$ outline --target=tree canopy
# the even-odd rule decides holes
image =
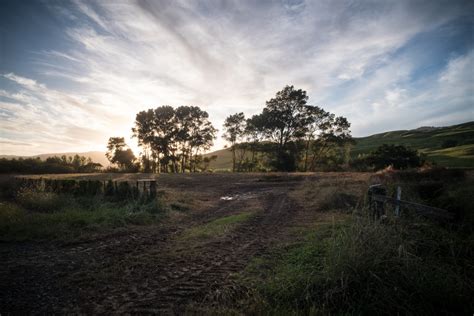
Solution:
[[[134,171],[136,168],[135,162],[136,158],[132,150],[128,146],[125,142],[124,137],[110,137],[108,142],[106,156],[112,164],[116,164],[121,171]]]
[[[324,160],[324,164],[340,165],[344,163],[344,157],[348,157],[347,151],[352,141],[350,130],[350,124],[345,117],[338,117],[317,106],[307,105],[308,97],[305,90],[296,89],[292,86],[286,86],[267,102],[262,112],[246,120],[242,112],[229,116],[224,123],[224,138],[230,142],[233,155],[233,170],[240,171],[245,164],[251,170],[256,168],[260,164],[261,168],[280,171],[314,171]]]
[[[211,147],[217,131],[212,125],[209,119],[208,113],[195,106],[182,106],[175,108],[166,105],[140,112],[136,115],[135,126],[132,128],[133,136],[137,138],[139,146],[143,149],[141,160],[146,172],[176,172],[195,171],[199,168],[200,154]]]

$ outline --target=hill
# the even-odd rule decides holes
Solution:
[[[4,155],[0,155],[0,158],[5,158],[10,159],[17,158],[15,159],[22,158],[34,158],[38,157],[42,160],[46,160],[49,157],[66,155],[67,156],[73,156],[75,155],[84,156],[87,158],[91,158],[92,161],[100,164],[105,167],[109,165],[110,163],[105,156],[105,152],[96,151],[93,151],[89,152],[77,152],[55,153],[50,153],[31,156],[26,156]]]
[[[352,150],[352,156],[355,157],[362,154],[366,154],[372,151],[382,144],[392,144],[403,145],[417,150],[426,155],[427,160],[432,161],[441,166],[450,167],[474,167],[474,121],[457,125],[442,127],[422,127],[411,130],[403,130],[386,132],[365,137],[355,138],[356,144]],[[218,155],[217,160],[211,163],[210,168],[215,169],[231,169],[232,165],[232,156],[229,149],[222,149],[206,154],[206,156]]]
[[[468,122],[462,124],[444,127],[422,127],[412,130],[406,130],[394,131],[372,135],[367,137],[356,138],[357,143],[352,152],[353,157],[370,152],[382,144],[392,144],[403,145],[417,150],[426,155],[427,160],[435,162],[439,165],[447,167],[474,167],[474,122]]]

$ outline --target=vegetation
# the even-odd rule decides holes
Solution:
[[[144,172],[185,172],[186,170],[195,172],[200,168],[199,163],[203,159],[200,156],[201,152],[208,149],[212,146],[216,131],[208,119],[208,113],[195,106],[182,106],[175,108],[168,106],[162,106],[155,109],[139,112],[136,117],[135,126],[132,130],[134,135],[138,140],[138,144],[142,147],[143,151],[141,158],[142,167]]]
[[[470,168],[474,167],[474,123],[471,122],[447,127],[431,128],[421,128],[413,130],[388,132],[361,138],[354,138],[354,142],[350,148],[350,157],[339,156],[345,159],[350,159],[352,165],[358,160],[365,157],[373,151],[384,144],[391,145],[401,145],[413,150],[417,150],[426,162],[435,164],[442,167],[449,167]],[[211,163],[210,168],[216,170],[232,170],[232,153],[230,149],[222,149],[211,153],[209,155],[217,156],[216,160]],[[445,140],[453,139],[457,145],[453,147],[446,147]],[[328,169],[323,163],[316,167],[316,170],[322,170]]]
[[[396,313],[425,315],[441,313],[452,314],[462,314],[469,313],[473,307],[471,299],[472,289],[472,275],[468,277],[469,259],[472,255],[469,243],[445,229],[432,225],[416,227],[407,223],[391,223],[383,224],[354,219],[349,223],[321,226],[314,232],[309,234],[303,243],[278,251],[268,260],[257,260],[247,273],[251,276],[244,280],[253,284],[262,300],[254,308],[261,311],[294,314],[369,314]]]
[[[234,228],[240,223],[248,220],[255,214],[252,212],[245,212],[238,214],[220,218],[212,221],[204,225],[200,226],[187,230],[184,234],[184,238],[189,239],[199,238],[218,237],[224,235]]]
[[[33,174],[62,173],[89,173],[101,171],[102,166],[101,164],[95,163],[89,158],[77,155],[73,156],[66,156],[64,155],[60,157],[56,156],[46,158],[45,160],[41,160],[39,157],[35,158],[26,158],[12,159],[0,158],[0,173]]]
[[[427,127],[411,130],[393,131],[360,138],[356,138],[356,144],[350,153],[354,159],[360,156],[367,155],[378,147],[384,144],[391,145],[401,145],[418,151],[424,155],[426,160],[434,162],[440,166],[449,167],[474,167],[474,121],[446,127]]]
[[[277,92],[275,97],[267,101],[262,113],[246,120],[243,113],[239,113],[228,116],[224,124],[224,138],[231,143],[232,161],[232,171],[241,171],[270,170],[283,171],[314,171],[317,166],[323,165],[337,167],[344,163],[344,158],[352,141],[350,133],[350,124],[345,117],[338,117],[316,106],[307,105],[308,95],[301,89],[297,90],[292,86],[287,86],[282,90]]]
[[[64,186],[54,191],[50,190],[47,186],[34,184],[22,181],[12,181],[8,183],[9,187],[2,190],[2,203],[0,203],[0,240],[16,240],[63,239],[75,238],[95,232],[103,233],[107,230],[132,224],[137,225],[149,224],[157,221],[164,215],[166,208],[161,198],[133,198],[124,187],[119,186],[115,195],[112,187],[112,194],[107,191],[105,195],[99,194],[91,194],[83,189],[82,186],[70,186],[71,181],[63,180]],[[83,183],[94,183],[89,181],[83,181]],[[67,187],[70,193],[65,193]]]
[[[412,150],[401,145],[390,145],[384,144],[366,156],[360,157],[352,162],[352,165],[359,169],[365,169],[380,170],[390,166],[395,169],[403,169],[419,167],[423,164],[423,160],[416,150]]]
[[[127,172],[135,172],[139,170],[139,164],[135,164],[136,158],[132,150],[128,146],[125,142],[124,137],[110,137],[108,142],[106,156],[109,161],[113,164],[116,164],[119,168],[120,171]]]
[[[268,256],[257,258],[241,276],[241,284],[256,290],[248,304],[248,313],[283,314],[413,314],[421,315],[442,314],[469,314],[474,308],[472,300],[474,275],[471,262],[473,255],[473,229],[472,204],[464,189],[472,190],[474,184],[471,179],[464,178],[462,173],[438,169],[419,172],[392,172],[379,175],[379,179],[392,191],[396,185],[402,184],[406,197],[439,207],[447,207],[452,212],[458,214],[452,223],[439,223],[417,217],[408,209],[403,210],[402,218],[397,219],[390,217],[382,222],[369,221],[360,210],[345,220],[332,222],[307,229],[304,240],[277,248]],[[333,207],[338,209],[340,205],[336,202]]]

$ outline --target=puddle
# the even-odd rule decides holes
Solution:
[[[219,200],[231,201],[229,200],[233,200],[238,196],[223,196],[219,198],[221,199]]]
[[[250,199],[256,197],[256,194],[251,192],[247,192],[249,193],[230,195],[220,197],[220,200],[226,201],[239,200],[243,200]]]

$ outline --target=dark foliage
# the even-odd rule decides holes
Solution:
[[[416,150],[412,150],[404,146],[400,145],[390,145],[384,144],[378,148],[370,154],[365,158],[367,165],[371,166],[376,170],[384,169],[386,167],[391,166],[396,169],[405,169],[410,168],[417,167],[421,166],[423,162],[422,159]]]
[[[175,108],[168,106],[161,106],[154,109],[139,112],[136,116],[135,125],[132,131],[143,151],[141,158],[141,164],[144,172],[184,172],[187,170],[191,172],[202,170],[201,162],[204,162],[201,156],[201,152],[208,149],[212,146],[216,131],[210,122],[208,113],[195,106],[182,106]]]
[[[337,117],[321,108],[307,104],[308,97],[305,91],[290,86],[286,86],[267,102],[261,114],[256,115],[246,120],[243,113],[238,113],[228,116],[224,124],[224,138],[230,142],[233,161],[233,171],[246,171],[269,170],[292,172],[290,171],[314,171],[318,169],[338,170],[346,162],[352,139],[350,132],[350,124],[345,117]]]
[[[92,159],[76,155],[73,157],[68,157],[64,156],[60,157],[55,156],[47,158],[46,160],[42,160],[39,158],[30,158],[8,159],[4,158],[0,159],[0,173],[4,174],[8,173],[15,174],[40,174],[63,173],[88,173],[97,172],[102,169],[102,165],[91,161]]]

